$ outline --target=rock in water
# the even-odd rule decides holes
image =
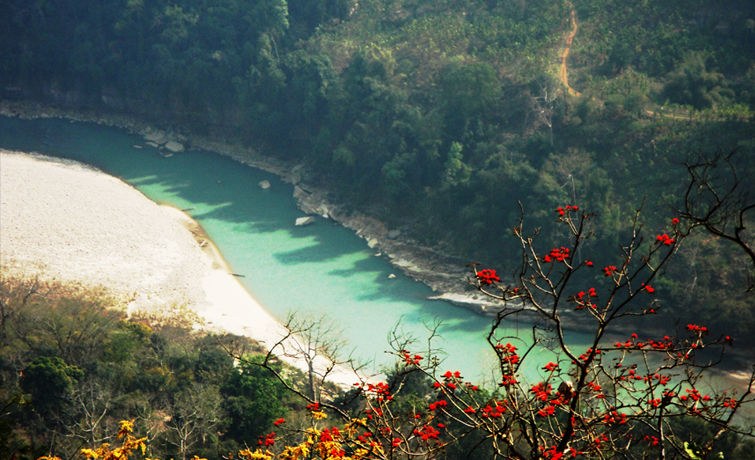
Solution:
[[[298,226],[304,226],[309,225],[315,222],[315,218],[311,216],[306,216],[308,217],[301,217],[296,219],[295,225]]]
[[[264,180],[258,183],[259,187],[265,190],[269,189],[271,186],[270,182],[266,180]]]

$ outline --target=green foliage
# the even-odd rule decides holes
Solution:
[[[445,172],[443,186],[454,186],[465,183],[469,180],[471,172],[471,168],[462,162],[463,157],[462,155],[463,145],[457,142],[453,142],[448,153],[448,161],[444,164]]]
[[[249,356],[239,364],[239,369],[231,372],[221,390],[225,397],[224,407],[228,415],[228,419],[226,423],[226,436],[252,446],[256,440],[265,433],[276,419],[285,415],[284,402],[287,392],[286,387],[265,369],[256,364],[261,363],[262,357],[258,356]]]
[[[443,92],[443,98],[446,103],[447,122],[446,126],[450,131],[450,137],[460,139],[468,128],[470,122],[477,117],[483,120],[488,120],[498,113],[503,94],[502,89],[494,68],[488,63],[476,63],[465,65],[454,63],[446,69],[442,78]]]
[[[61,359],[57,357],[39,357],[32,361],[23,371],[22,389],[31,394],[32,404],[41,411],[52,411],[63,406],[66,401],[70,398],[76,384],[85,374],[77,367],[68,365]]]
[[[35,459],[51,451],[73,458],[83,445],[95,446],[114,432],[120,419],[136,419],[139,430],[151,433],[150,456],[160,458],[183,458],[190,450],[213,458],[254,440],[246,429],[250,423],[259,428],[288,411],[280,383],[263,369],[246,364],[236,369],[226,348],[252,352],[256,348],[248,340],[232,336],[199,334],[192,331],[192,322],[176,317],[160,322],[141,320],[136,315],[127,321],[120,310],[120,301],[103,290],[47,281],[40,275],[30,278],[14,267],[3,266],[0,288],[0,454],[5,458]]]
[[[722,73],[707,71],[704,56],[697,54],[687,57],[678,70],[670,75],[670,81],[665,85],[663,95],[672,102],[684,105],[690,105],[699,110],[712,107],[716,104],[720,104],[725,96],[734,97],[734,92],[726,88],[727,84]]]

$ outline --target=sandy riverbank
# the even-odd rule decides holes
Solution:
[[[260,342],[268,348],[278,343],[286,330],[255,301],[229,271],[220,254],[195,221],[177,209],[157,205],[128,184],[85,165],[49,157],[0,150],[0,260],[4,267],[13,266],[62,280],[104,286],[123,297],[130,311],[159,312],[174,305],[184,305],[202,318],[206,327],[249,337]],[[352,372],[343,368],[329,380],[346,385],[352,385],[358,377]],[[287,341],[285,351],[292,354],[300,345],[295,341]],[[289,362],[305,370],[305,363],[289,357]]]
[[[45,118],[62,118],[116,127],[147,137],[165,137],[169,139],[179,139],[191,148],[211,152],[229,157],[247,166],[273,173],[283,180],[296,186],[295,197],[300,208],[307,214],[326,215],[367,241],[368,245],[406,275],[427,285],[439,295],[431,298],[448,301],[482,315],[494,316],[501,306],[470,289],[465,279],[469,275],[466,265],[471,261],[460,259],[419,244],[404,233],[392,231],[382,221],[353,210],[346,211],[343,205],[329,201],[329,191],[312,185],[316,181],[311,178],[303,164],[288,163],[262,154],[256,150],[229,139],[219,139],[179,131],[175,128],[160,129],[128,114],[85,110],[61,109],[29,101],[13,101],[2,100],[0,104],[0,114],[24,119]]]

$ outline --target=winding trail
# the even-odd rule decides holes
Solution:
[[[576,14],[574,10],[571,10],[571,20],[573,25],[573,29],[570,34],[566,37],[566,47],[561,54],[561,61],[559,73],[559,78],[569,94],[573,96],[580,96],[583,94],[570,87],[568,79],[568,71],[566,63],[571,47],[574,38],[578,30],[578,25],[576,19]],[[680,120],[690,120],[692,115],[679,115],[668,113],[659,113],[649,110],[644,111],[649,115],[657,115],[661,117],[665,117]]]
[[[567,89],[568,93],[574,96],[581,96],[581,93],[570,87],[568,80],[568,74],[566,62],[572,43],[578,29],[578,25],[576,19],[576,14],[573,9],[571,12],[571,20],[573,25],[573,29],[566,39],[566,46],[561,55],[561,62],[559,74],[559,78]]]

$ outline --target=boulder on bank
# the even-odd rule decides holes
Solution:
[[[270,182],[266,180],[264,180],[258,183],[258,184],[261,189],[266,190],[270,188],[271,186]]]
[[[302,173],[303,165],[299,164],[299,165],[294,166],[291,171],[291,180],[292,184],[296,185],[300,183],[302,179]]]
[[[294,190],[293,197],[297,199],[301,199],[309,196],[310,194],[303,189],[297,185],[297,186],[294,187]]]
[[[295,225],[298,226],[306,226],[314,223],[315,222],[315,218],[311,216],[306,216],[308,217],[301,217],[296,219]]]
[[[147,141],[153,142],[159,145],[165,144],[168,140],[167,136],[161,132],[157,131],[155,132],[150,132],[144,135],[144,139]]]
[[[401,233],[400,230],[393,230],[389,232],[388,232],[386,236],[389,240],[394,240],[399,237]]]
[[[174,153],[179,153],[184,151],[185,150],[184,146],[180,143],[176,141],[172,140],[171,140],[166,143],[164,147],[168,150]]]

